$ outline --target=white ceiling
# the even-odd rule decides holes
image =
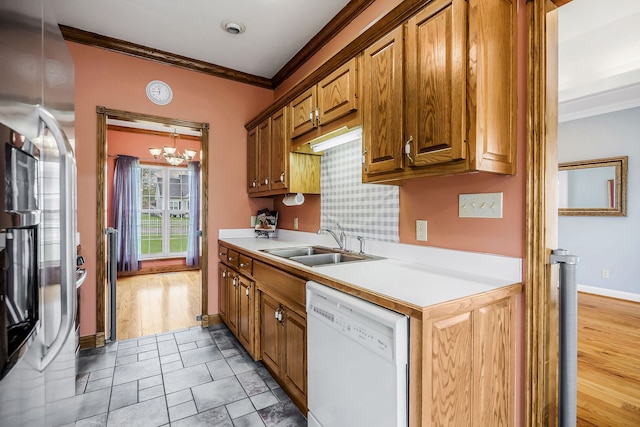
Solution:
[[[559,109],[560,121],[572,120],[599,114],[640,106],[640,0],[618,0],[606,2],[602,0],[574,0],[559,9]]]
[[[138,0],[52,0],[53,9],[60,24],[204,61],[262,77],[271,78],[320,30],[347,4],[349,0]],[[231,35],[221,28],[222,21],[234,21],[244,24],[246,31],[238,35]]]

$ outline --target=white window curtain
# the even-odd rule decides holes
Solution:
[[[333,230],[337,229],[336,224],[340,225],[350,237],[361,236],[368,239],[392,242],[399,242],[399,188],[395,186],[362,183],[362,141],[358,140],[327,150],[321,159],[321,218],[320,225]]]

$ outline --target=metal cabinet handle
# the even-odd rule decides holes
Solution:
[[[227,257],[228,261],[231,262],[235,261],[237,259],[232,257]]]
[[[252,183],[252,187],[255,188],[257,185],[257,181],[255,178]]]
[[[284,182],[285,176],[285,172],[282,172],[280,176],[280,182]]]
[[[222,273],[222,277],[226,279],[227,277],[228,271],[226,270],[225,269]]]
[[[237,287],[237,277],[234,277],[232,281],[233,286],[236,287]]]
[[[241,261],[240,266],[240,267],[245,268],[249,266],[249,264],[243,263]]]
[[[414,162],[414,159],[410,156],[411,150],[410,143],[413,142],[413,138],[411,135],[408,140],[405,142],[404,147],[404,152],[410,163],[411,164],[415,163]]]
[[[319,127],[320,124],[320,119],[319,110],[320,109],[316,108],[315,113],[316,122]]]
[[[225,253],[221,252],[219,252],[219,256],[227,255]]]
[[[313,125],[314,120],[314,116],[313,112],[310,112],[309,115],[309,121],[313,122],[312,123]]]
[[[269,183],[269,177],[267,177],[264,182],[265,185],[268,185]]]
[[[249,297],[249,294],[250,286],[248,286],[245,291],[246,296]]]

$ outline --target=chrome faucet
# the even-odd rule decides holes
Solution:
[[[340,230],[340,234],[339,236],[333,231],[328,228],[320,228],[317,232],[317,234],[319,234],[324,231],[324,232],[328,232],[334,239],[338,244],[340,249],[342,250],[346,250],[346,235],[344,232],[343,228],[338,224],[336,224],[339,230]]]

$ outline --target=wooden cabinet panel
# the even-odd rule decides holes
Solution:
[[[227,262],[228,248],[224,246],[220,245],[219,246],[218,253],[219,261],[223,262]]]
[[[464,157],[465,149],[462,118],[465,111],[464,85],[465,53],[465,2],[457,0],[443,0],[433,2],[410,19],[407,26],[406,53],[407,74],[405,92],[413,96],[406,106],[406,133],[412,141],[409,145],[410,153],[408,165],[414,167],[450,162]]]
[[[281,349],[281,345],[280,333],[281,325],[275,315],[280,307],[280,303],[265,293],[260,292],[260,331],[261,355],[263,363],[274,372],[280,372]]]
[[[237,336],[240,342],[251,355],[254,355],[254,318],[253,314],[254,310],[255,292],[255,288],[253,282],[243,276],[239,276],[238,284],[238,331]]]
[[[317,89],[319,118],[317,125],[322,126],[330,123],[335,120],[344,116],[357,109],[357,93],[358,89],[357,74],[357,66],[356,57],[352,59],[340,67],[323,80],[317,85]]]
[[[469,121],[469,140],[474,142],[470,156],[473,169],[506,174],[516,174],[517,62],[517,7],[513,0],[481,0],[469,0],[469,60],[467,82]]]
[[[247,193],[254,193],[258,191],[258,180],[257,139],[257,127],[248,132],[247,139]]]
[[[265,289],[272,295],[277,295],[279,299],[289,306],[301,312],[305,313],[305,289],[306,281],[303,279],[280,270],[276,268],[261,262],[255,260],[254,265],[254,274],[253,276],[258,283],[261,289]]]
[[[402,169],[403,164],[403,28],[401,25],[365,50],[363,61],[364,97],[363,116],[363,145],[365,153],[364,175],[373,175]]]
[[[289,173],[289,158],[288,141],[286,131],[285,108],[271,116],[271,133],[270,158],[271,190],[285,189],[288,187]]]
[[[293,100],[290,104],[289,109],[290,131],[290,138],[293,139],[298,137],[312,130],[316,127],[315,123],[316,95],[317,91],[315,86],[313,86]]]
[[[514,408],[511,404],[514,392],[513,381],[515,377],[515,356],[512,342],[515,338],[512,330],[508,326],[514,322],[514,314],[508,298],[488,306],[479,308],[475,314],[475,322],[479,331],[476,337],[477,342],[475,346],[478,350],[475,355],[474,362],[474,384],[476,384],[474,400],[474,420],[478,421],[479,425],[510,425],[514,417]],[[490,406],[486,402],[491,402]]]
[[[230,270],[230,275],[228,278],[228,290],[227,294],[228,296],[227,319],[227,325],[234,335],[238,336],[239,308],[239,275],[236,273]]]
[[[289,309],[285,308],[284,327],[284,350],[282,366],[282,378],[286,385],[288,390],[292,395],[293,400],[299,402],[306,402],[307,388],[307,374],[306,363],[307,359],[306,350],[306,319]]]
[[[270,182],[271,179],[270,174],[270,152],[271,130],[271,119],[270,117],[257,126],[257,147],[258,169],[258,191],[267,191],[271,189]]]
[[[239,254],[238,259],[238,266],[241,273],[248,275],[252,275],[253,263],[253,259],[243,254]]]
[[[471,314],[467,312],[456,316],[434,321],[432,325],[431,348],[431,366],[432,400],[433,404],[431,420],[435,426],[461,425],[473,425],[471,417],[471,389],[473,350],[473,332]]]
[[[228,281],[229,271],[227,267],[221,263],[219,263],[218,292],[219,314],[223,322],[227,323],[227,315],[229,302],[228,299]]]

